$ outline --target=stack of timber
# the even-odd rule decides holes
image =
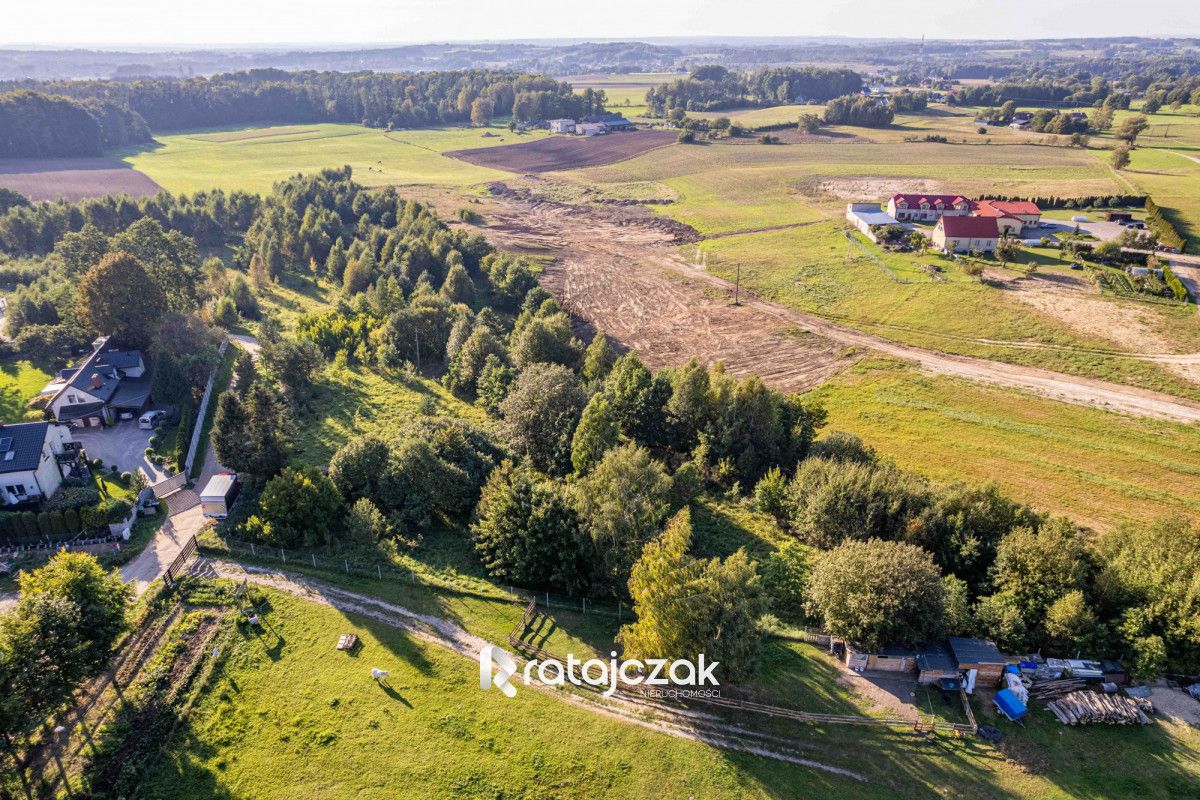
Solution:
[[[1085,688],[1086,682],[1082,679],[1068,679],[1062,679],[1035,681],[1030,685],[1029,692],[1032,699],[1047,700],[1045,701],[1056,699],[1070,693]]]
[[[1088,691],[1072,691],[1048,703],[1047,707],[1062,724],[1073,725],[1098,723],[1119,724],[1151,724],[1146,712],[1153,712],[1153,707],[1149,700],[1111,695],[1103,695]]]

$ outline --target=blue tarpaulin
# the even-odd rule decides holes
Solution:
[[[1011,689],[1004,689],[997,692],[995,699],[995,704],[1000,712],[1011,720],[1016,721],[1025,715],[1027,711],[1026,707]]]
[[[1020,671],[1018,667],[1010,664],[1006,666],[1004,671],[1007,673],[1020,675]]]

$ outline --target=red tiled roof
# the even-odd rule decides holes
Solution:
[[[926,201],[932,207],[940,200],[945,207],[952,207],[956,204],[970,202],[960,195],[939,195],[931,194],[927,195],[916,193],[897,193],[890,198],[898,203],[902,200],[906,201],[909,205],[919,207],[922,201]]]
[[[940,219],[938,224],[943,230],[946,236],[952,238],[999,238],[999,230],[995,218],[978,216],[945,216]]]
[[[973,213],[977,216],[986,217],[995,217],[1025,215],[1040,215],[1040,209],[1036,204],[1030,201],[1015,201],[983,200],[972,204]]]

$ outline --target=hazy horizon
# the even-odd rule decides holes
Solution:
[[[91,0],[65,0],[59,3],[25,7],[9,16],[0,39],[0,48],[139,50],[273,48],[361,49],[419,44],[542,41],[641,41],[671,39],[780,39],[829,37],[879,39],[1020,40],[1115,37],[1188,38],[1200,35],[1200,16],[1193,0],[1146,0],[1131,15],[1129,4],[1114,0],[1058,0],[1007,2],[964,0],[952,8],[933,0],[912,0],[900,6],[887,0],[836,0],[813,6],[780,7],[777,2],[750,0],[735,4],[704,0],[662,0],[653,4],[623,0],[569,8],[549,0],[526,0],[519,13],[485,0],[344,0],[332,14],[330,4],[301,0],[212,0],[204,4],[174,4],[173,13],[164,13],[165,4],[134,0],[115,0],[100,7]]]

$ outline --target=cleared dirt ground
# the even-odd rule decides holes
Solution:
[[[506,249],[556,257],[543,274],[541,283],[578,317],[606,332],[622,345],[635,351],[652,368],[679,365],[693,356],[705,363],[721,361],[734,376],[757,374],[770,385],[789,391],[808,390],[853,361],[845,346],[774,319],[764,319],[749,306],[733,306],[731,294],[704,281],[698,269],[693,277],[675,254],[674,243],[688,240],[662,228],[663,219],[636,208],[589,208],[529,200],[512,194],[495,200],[496,207],[488,212],[487,237]]]
[[[802,390],[820,383],[867,350],[915,362],[926,371],[1022,389],[1067,402],[1098,406],[1134,415],[1189,422],[1200,421],[1200,404],[1147,390],[1030,367],[949,354],[898,343],[743,293],[741,306],[732,305],[733,287],[726,281],[682,260],[677,245],[692,240],[685,231],[664,228],[647,210],[635,207],[579,206],[540,200],[521,193],[503,191],[488,203],[486,235],[502,248],[554,258],[542,277],[543,284],[578,317],[602,329],[655,368],[682,363],[693,355],[704,362],[722,361],[734,375],[759,374],[766,383],[786,391]]]
[[[164,190],[147,176],[116,161],[101,158],[87,159],[67,159],[44,159],[0,160],[0,186],[20,193],[34,200],[47,200],[66,199],[72,201],[111,194],[126,194],[136,197],[156,194]]]
[[[450,151],[443,154],[480,166],[520,173],[537,173],[607,165],[640,155],[656,148],[675,142],[677,137],[676,132],[661,130],[640,130],[593,137],[560,135],[525,143],[487,148]]]

